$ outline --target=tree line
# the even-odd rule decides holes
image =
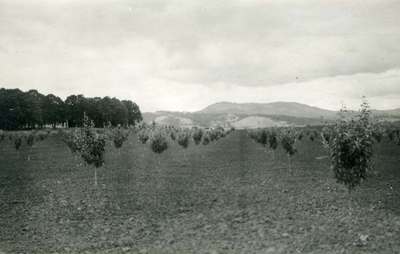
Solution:
[[[27,129],[42,128],[48,126],[55,127],[59,126],[66,127],[83,127],[83,117],[85,113],[93,120],[95,127],[100,128],[110,125],[114,126],[123,125],[134,125],[143,119],[138,105],[132,101],[128,100],[120,100],[116,98],[104,97],[103,98],[97,97],[90,98],[83,95],[70,95],[64,100],[57,96],[52,94],[44,95],[35,90],[31,90],[24,92],[18,89],[10,89],[0,88],[0,129],[8,130]]]

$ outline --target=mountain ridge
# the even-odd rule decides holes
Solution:
[[[149,123],[154,121],[159,124],[166,125],[172,125],[182,127],[190,127],[197,126],[208,127],[219,126],[241,128],[259,128],[277,126],[286,126],[291,125],[295,126],[314,125],[320,125],[329,122],[331,122],[339,117],[339,111],[328,110],[295,102],[252,103],[234,103],[225,101],[212,104],[198,111],[192,112],[157,111],[152,113],[143,113],[144,120]],[[400,120],[400,109],[393,109],[391,110],[371,110],[373,116],[383,120],[394,121]],[[357,111],[349,111],[349,114],[355,114]]]
[[[320,117],[332,118],[336,116],[338,112],[334,111],[311,106],[305,104],[294,102],[283,102],[281,101],[269,103],[234,103],[224,101],[226,102],[218,102],[210,105],[197,112],[203,113],[214,114],[226,113],[239,114],[246,114],[251,115],[255,114],[272,115],[284,115],[298,117],[309,117],[313,118]]]

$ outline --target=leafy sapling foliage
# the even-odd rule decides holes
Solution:
[[[33,132],[31,132],[27,135],[29,136],[26,136],[26,143],[30,149],[29,150],[31,151],[35,141],[35,136]],[[27,160],[30,161],[30,155],[28,155]]]
[[[310,132],[309,139],[310,137],[310,141],[314,142],[315,140],[318,136],[319,135],[317,130],[313,130]]]
[[[380,143],[382,141],[384,134],[384,130],[382,126],[380,125],[374,125],[372,129],[372,135],[375,141],[375,142]]]
[[[392,129],[394,130],[390,130],[388,135],[389,139],[395,143],[395,144],[400,145],[400,130],[398,129]]]
[[[32,147],[35,141],[35,137],[33,133],[31,131],[26,138],[26,142],[29,147]]]
[[[94,185],[97,186],[97,168],[101,167],[104,163],[104,155],[105,151],[106,139],[105,135],[99,134],[94,130],[94,124],[85,113],[83,123],[83,128],[78,129],[68,134],[68,138],[67,145],[70,147],[71,151],[78,153],[86,163],[88,165],[94,166]]]
[[[210,135],[208,131],[206,131],[203,137],[203,139],[202,144],[204,145],[208,145],[210,142]]]
[[[390,141],[394,141],[394,136],[395,134],[393,130],[389,129],[386,130],[387,134],[387,135]]]
[[[19,135],[15,135],[14,138],[14,146],[16,150],[19,150],[22,144],[22,137]]]
[[[177,141],[180,146],[185,149],[188,148],[190,139],[190,134],[185,130],[183,131],[182,131],[178,134]],[[184,159],[186,159],[186,154],[184,150],[183,155]]]
[[[138,133],[138,138],[142,144],[146,144],[149,139],[149,135],[146,129],[141,129]]]
[[[344,118],[339,119],[335,124],[332,133],[332,137],[329,143],[325,142],[325,146],[329,149],[330,154],[331,168],[333,169],[337,182],[344,184],[350,191],[359,184],[366,178],[368,170],[370,170],[372,166],[373,146],[373,128],[370,119],[370,111],[368,103],[364,102],[362,105],[358,115],[348,120]]]
[[[199,128],[195,128],[192,135],[193,137],[193,139],[196,145],[200,144],[201,141],[203,136],[203,130]]]
[[[177,140],[178,144],[182,147],[186,149],[189,145],[189,137],[190,137],[187,131],[181,131],[178,135]]]
[[[116,128],[112,131],[112,137],[113,143],[116,148],[121,148],[124,142],[128,139],[129,133],[120,127]]]
[[[298,152],[295,146],[295,145],[297,138],[297,137],[296,133],[294,129],[287,129],[289,130],[284,130],[281,135],[282,135],[281,139],[281,143],[282,147],[285,151],[288,157],[289,166],[289,170],[291,170],[291,157]]]
[[[268,144],[269,134],[266,129],[260,129],[262,130],[258,130],[250,132],[250,137],[255,141],[265,147]]]
[[[151,148],[154,153],[160,154],[166,150],[167,150],[168,146],[168,143],[166,138],[159,132],[156,132],[152,137],[150,143]]]
[[[300,131],[297,136],[297,138],[300,142],[302,140],[304,135],[302,131]]]
[[[276,131],[275,130],[271,130],[269,133],[268,137],[268,141],[269,147],[272,151],[273,152],[273,156],[275,159],[275,152],[278,146],[278,135]]]
[[[263,146],[265,147],[267,145],[268,141],[268,134],[267,130],[263,129],[259,134],[258,142]]]
[[[211,129],[209,130],[209,134],[210,140],[211,142],[216,141],[219,139],[218,131],[215,129]]]
[[[331,140],[333,133],[332,134],[333,130],[330,127],[326,126],[324,127],[323,127],[321,132],[320,135],[322,140],[322,144],[323,143],[329,144]]]
[[[175,141],[176,139],[176,134],[175,130],[171,130],[170,132],[170,136],[171,140]]]
[[[74,129],[69,132],[65,131],[61,131],[60,134],[64,143],[65,143],[73,154],[77,153],[79,148],[78,147],[78,146],[80,142],[78,140],[80,136],[78,132],[80,131],[78,129]]]

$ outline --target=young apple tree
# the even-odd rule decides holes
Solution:
[[[149,139],[149,135],[147,130],[145,129],[141,129],[138,133],[138,138],[142,144],[145,144]]]
[[[295,146],[295,144],[297,139],[297,135],[294,129],[289,129],[287,130],[283,130],[281,134],[281,144],[287,155],[289,164],[289,169],[291,172],[291,157],[298,152]]]
[[[14,141],[14,146],[16,150],[19,150],[22,144],[22,139],[21,135],[17,134],[16,133],[13,139]]]
[[[128,139],[129,133],[120,127],[113,129],[112,132],[112,139],[115,147],[117,148],[121,148],[124,142]]]
[[[278,136],[277,132],[273,129],[269,132],[268,137],[268,141],[269,147],[271,150],[273,154],[273,159],[275,159],[275,152],[278,146]]]
[[[372,166],[373,146],[373,127],[370,120],[370,111],[368,102],[363,102],[357,116],[350,119],[346,119],[343,117],[336,122],[332,130],[329,142],[324,141],[324,144],[329,150],[331,166],[334,172],[337,182],[344,184],[348,189],[350,191],[359,184],[366,178],[368,170],[370,170]]]
[[[194,141],[196,145],[200,144],[201,141],[203,136],[203,130],[199,128],[195,128],[193,131],[193,132],[192,136]]]
[[[185,130],[183,130],[178,134],[177,141],[178,143],[184,150],[187,149],[189,145],[190,137],[189,133]],[[186,158],[186,152],[184,151],[183,154],[185,160]]]
[[[83,127],[72,132],[68,134],[67,143],[71,150],[72,151],[78,153],[86,163],[87,165],[94,166],[94,186],[97,186],[98,183],[97,178],[97,168],[100,168],[104,163],[104,155],[105,151],[106,139],[105,135],[99,134],[95,131],[94,127],[94,123],[84,113]]]
[[[152,151],[158,154],[160,154],[166,150],[167,150],[168,146],[168,143],[166,138],[159,132],[158,132],[154,134],[153,135],[151,139],[150,144]]]

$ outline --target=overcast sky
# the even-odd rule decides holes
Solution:
[[[195,111],[217,101],[251,102],[294,101],[330,109],[337,109],[344,103],[350,108],[360,104],[360,98],[365,94],[374,108],[385,109],[400,107],[400,1],[370,0],[319,0],[274,0],[200,0],[164,1],[150,0],[0,0],[0,87],[38,90],[43,93],[53,93],[62,97],[72,94],[82,93],[87,96],[112,96],[136,101],[143,111],[166,110]]]

